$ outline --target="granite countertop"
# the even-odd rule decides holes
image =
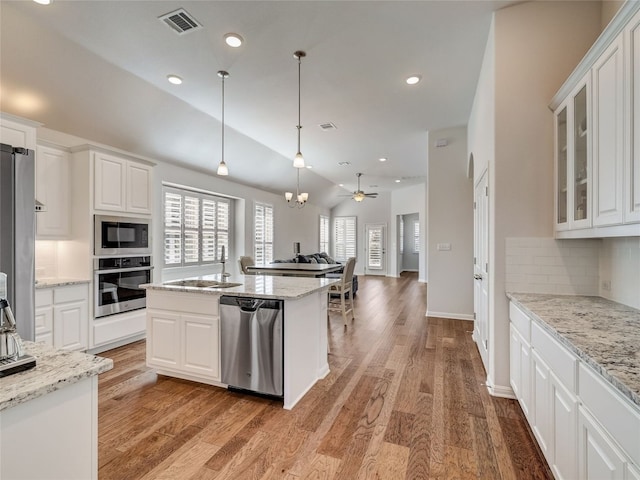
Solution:
[[[113,368],[113,361],[110,359],[74,351],[57,350],[44,344],[24,341],[26,353],[36,358],[36,366],[32,369],[0,378],[0,411],[17,405],[60,389],[67,385],[72,384],[107,371]]]
[[[535,320],[556,339],[597,371],[618,390],[635,404],[640,406],[640,310],[599,297],[540,294],[508,293],[507,296],[518,306]]]
[[[36,281],[35,287],[36,289],[45,288],[73,285],[78,284],[89,283],[89,279],[82,279],[60,278],[44,278]]]
[[[301,298],[315,292],[327,290],[329,286],[340,281],[340,279],[330,278],[316,278],[258,275],[247,275],[227,278],[227,282],[234,283],[241,283],[241,285],[227,288],[217,288],[170,285],[170,281],[163,283],[155,283],[140,285],[144,289],[184,292],[218,295],[245,296],[259,298],[288,300]],[[220,281],[222,277],[218,274],[195,277],[189,277],[189,280],[209,280]]]

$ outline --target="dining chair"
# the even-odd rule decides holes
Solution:
[[[253,258],[249,256],[241,256],[238,260],[240,269],[243,274],[246,275],[254,275],[254,273],[247,270],[247,267],[255,265],[255,262]]]
[[[350,312],[352,321],[355,320],[354,312],[352,287],[353,283],[353,277],[356,261],[356,257],[350,257],[346,263],[339,283],[334,284],[329,288],[328,295],[328,305],[327,314],[328,320],[330,311],[338,311],[342,313],[344,325],[347,326],[347,316]],[[338,298],[334,299],[337,293]]]

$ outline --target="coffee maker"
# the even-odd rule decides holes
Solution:
[[[17,332],[15,319],[8,301],[4,298],[0,298],[0,377],[6,376],[15,373],[32,368],[36,365],[36,361],[34,357],[25,354],[21,337]]]

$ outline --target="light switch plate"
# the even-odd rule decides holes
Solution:
[[[437,250],[440,251],[450,251],[451,249],[451,244],[449,243],[438,243],[437,246]]]

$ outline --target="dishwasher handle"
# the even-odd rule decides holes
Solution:
[[[231,305],[237,307],[239,307],[241,311],[254,313],[256,311],[265,303],[265,299],[253,298],[242,297],[228,296],[222,296],[220,299],[220,305]]]

